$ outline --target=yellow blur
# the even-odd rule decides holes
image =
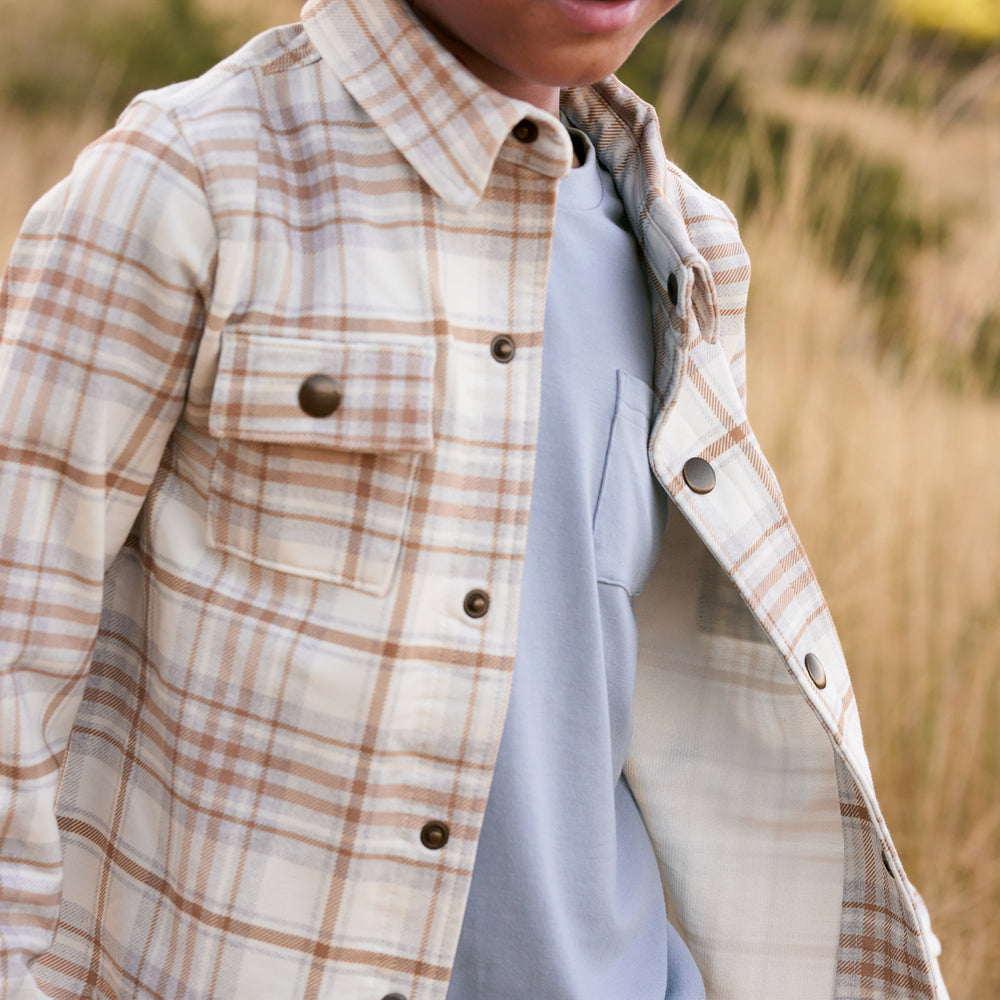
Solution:
[[[902,20],[918,27],[954,31],[971,38],[986,41],[1000,37],[1000,0],[890,0],[893,12]]]

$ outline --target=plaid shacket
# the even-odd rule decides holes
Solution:
[[[446,993],[510,687],[537,426],[545,288],[557,184],[572,162],[569,136],[554,117],[486,88],[435,43],[398,0],[313,0],[299,24],[265,34],[199,80],[140,97],[30,214],[2,283],[0,719],[0,995],[4,998],[284,998],[441,1000]],[[942,997],[926,914],[901,869],[874,798],[850,684],[832,621],[745,415],[743,326],[749,267],[732,215],[665,160],[654,112],[613,79],[565,93],[564,113],[589,135],[617,182],[646,263],[652,293],[660,407],[649,457],[672,503],[662,565],[637,605],[641,642],[629,778],[659,857],[670,914],[699,962],[712,1000]],[[300,387],[337,383],[343,402],[329,417],[305,414]],[[490,348],[497,335],[513,338],[514,359]],[[704,480],[689,459],[710,462],[716,485]]]

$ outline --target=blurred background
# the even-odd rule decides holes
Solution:
[[[669,156],[735,209],[754,263],[749,319],[750,413],[837,619],[852,670],[877,786],[906,869],[927,900],[944,948],[943,968],[954,1000],[1000,997],[1000,365],[1000,0],[687,0],[652,31],[620,75],[658,108]],[[134,92],[199,73],[259,29],[298,17],[296,0],[0,0],[0,203],[0,254],[5,258],[29,203],[68,170],[78,149],[109,125]]]

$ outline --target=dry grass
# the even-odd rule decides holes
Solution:
[[[82,108],[34,116],[0,103],[0,188],[7,196],[0,201],[0,259],[5,261],[28,206],[69,171],[77,151],[106,128],[108,116],[107,89],[115,83],[116,72],[111,59],[100,60],[93,75],[84,78]],[[53,37],[62,44],[57,54],[64,59],[68,55],[64,40],[55,28],[75,6],[67,0],[35,0],[28,6],[21,0],[0,0],[0,21],[6,26],[0,38],[0,85],[12,67],[33,61],[46,66]],[[235,47],[254,33],[276,23],[296,21],[301,4],[294,0],[195,0],[197,8],[219,22],[223,43]],[[124,8],[133,15],[152,5],[151,0],[94,0],[86,10],[89,18]]]
[[[740,154],[703,182],[727,196],[737,210],[755,264],[749,329],[750,407],[759,435],[780,475],[788,502],[830,600],[853,672],[877,785],[907,869],[927,899],[945,949],[943,965],[954,1000],[1000,997],[1000,550],[996,533],[1000,505],[1000,400],[976,390],[968,349],[984,316],[1000,309],[1000,55],[946,87],[928,82],[928,101],[903,108],[884,96],[911,67],[905,39],[880,68],[881,80],[862,97],[848,89],[824,92],[790,83],[790,71],[801,52],[839,43],[835,32],[824,41],[794,17],[781,25],[737,32],[720,49],[721,64],[739,75],[749,107]],[[947,239],[906,259],[904,288],[892,313],[906,326],[906,364],[881,348],[887,309],[855,275],[831,268],[824,233],[808,226],[816,151],[831,134],[845,137],[866,155],[895,162],[905,171],[908,202],[917,212],[948,219]],[[8,195],[0,207],[0,253],[5,251],[28,203],[66,170],[76,149],[97,130],[98,114],[42,123],[0,111],[0,184]],[[718,44],[710,26],[688,23],[659,93],[661,117],[669,129],[700,53]],[[205,0],[206,8],[252,27],[295,17],[295,2]],[[775,116],[789,127],[786,157],[779,172],[762,135]],[[741,206],[749,169],[765,178],[757,198]],[[840,211],[852,211],[846,186]]]
[[[944,969],[955,1000],[975,1000],[1000,994],[998,919],[1000,915],[1000,759],[996,723],[1000,707],[1000,568],[996,539],[1000,486],[995,446],[1000,438],[1000,407],[993,401],[960,397],[937,386],[888,377],[850,347],[866,320],[866,306],[771,227],[750,223],[745,235],[757,262],[751,328],[751,415],[782,481],[786,498],[830,601],[852,668],[877,787],[907,870],[926,897],[945,948]]]
[[[101,122],[96,116],[88,115],[78,119],[67,119],[39,122],[10,111],[0,112],[0,141],[5,155],[0,156],[0,189],[7,193],[7,197],[0,200],[0,256],[5,261],[24,215],[30,204],[69,170],[77,151],[101,131]]]

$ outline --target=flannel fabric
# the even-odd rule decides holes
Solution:
[[[300,24],[268,32],[199,80],[139,98],[28,217],[0,290],[0,565],[0,997],[311,998],[445,997],[509,689],[536,436],[546,275],[558,178],[571,167],[571,142],[557,119],[481,85],[431,39],[399,0],[311,0]],[[565,94],[564,109],[614,175],[643,253],[653,294],[660,410],[650,443],[651,463],[674,503],[662,564],[636,609],[642,628],[634,739],[627,771],[654,841],[672,917],[698,960],[711,998],[943,998],[926,917],[898,862],[875,802],[846,669],[830,617],[744,413],[743,313],[750,270],[731,214],[665,160],[654,113],[612,79]],[[341,382],[340,415],[307,419],[296,408],[301,379],[320,372]],[[718,485],[704,496],[688,490],[682,469],[692,455],[712,462]],[[500,365],[489,348],[499,333],[514,338],[515,359]],[[818,690],[803,664],[808,652],[822,658],[828,683]],[[469,616],[464,598],[476,589],[490,596],[485,615]],[[539,127],[533,142],[511,134],[523,117]]]

